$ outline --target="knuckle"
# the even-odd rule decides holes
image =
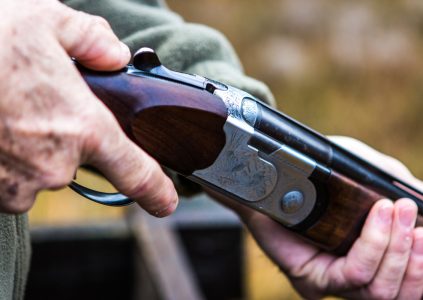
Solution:
[[[379,245],[371,243],[370,245],[365,247],[367,249],[366,254],[362,253],[356,258],[354,262],[347,263],[344,270],[345,277],[352,285],[359,286],[369,284],[373,280],[376,271],[379,264],[379,256],[374,253],[383,253],[386,247],[383,243]]]
[[[87,14],[84,12],[79,11],[75,12],[76,16],[74,18],[78,24],[78,38],[75,43],[75,47],[76,46],[80,47],[84,45],[83,40],[87,45],[89,48],[94,42],[92,33],[97,31],[95,30],[97,26],[96,21]],[[72,18],[71,23],[74,23],[74,20]],[[70,25],[75,27],[75,24]],[[87,37],[89,38],[87,41]]]
[[[384,300],[391,300],[396,299],[398,293],[398,289],[388,284],[384,285],[372,285],[368,288],[370,296],[371,299]]]
[[[93,20],[93,22],[97,25],[101,26],[107,29],[111,29],[110,23],[104,18],[100,16],[91,16]]]
[[[98,41],[102,38],[105,25],[104,26],[105,19],[103,22],[100,17],[95,17],[81,11],[77,11],[69,9],[66,13],[63,13],[61,18],[58,24],[59,29],[63,32],[70,33],[73,38],[70,40],[72,44],[68,45],[70,49],[69,50],[76,53],[76,55],[82,55],[89,51]]]
[[[423,283],[423,261],[420,257],[420,259],[416,259],[416,258],[412,256],[409,261],[409,266],[406,273],[405,279],[409,285],[417,287],[422,285]]]
[[[301,265],[296,265],[289,269],[289,276],[294,279],[297,280],[303,280],[307,278],[308,275],[309,277],[309,266],[308,264],[305,264]],[[250,218],[249,222],[253,223],[256,221],[253,214],[253,216]]]
[[[373,253],[373,255],[369,255],[363,254],[363,259],[364,261],[367,265],[374,264],[376,260],[376,255],[375,257],[374,253],[381,253],[385,252],[385,251],[388,246],[389,240],[386,235],[376,234],[370,237],[364,241],[365,245],[365,249],[369,249],[368,253]]]
[[[97,16],[93,16],[83,12],[79,12],[82,14],[82,21],[83,29],[85,33],[95,32],[99,30],[103,30],[105,25],[108,26],[108,24],[106,20],[105,20],[101,17]]]
[[[76,170],[79,164],[79,159],[80,153],[76,152],[71,154],[66,151],[62,152],[58,149],[58,153],[54,155],[48,160],[43,160],[37,169],[37,177],[42,185],[42,188],[56,189],[61,188],[69,184],[75,176]]]
[[[131,189],[129,189],[129,196],[133,195],[133,198],[137,199],[141,206],[151,214],[157,217],[163,217],[167,215],[171,212],[172,206],[177,199],[175,199],[175,195],[173,191],[172,184],[168,178],[162,183],[158,182],[152,178],[152,170],[150,170],[144,177],[143,175],[143,180],[136,185]]]
[[[139,198],[144,198],[146,194],[150,194],[150,191],[154,191],[157,186],[152,177],[153,177],[153,167],[149,164],[144,164],[142,170],[141,168],[140,173],[143,175],[139,181],[128,187],[128,194],[130,197]],[[145,203],[145,204],[150,206],[149,203]],[[154,202],[150,204],[154,206]]]
[[[79,164],[81,156],[81,143],[77,135],[72,132],[61,132],[60,130],[47,133],[41,132],[39,137],[31,142],[33,143],[32,152],[20,153],[20,156],[26,161],[28,165],[34,172],[43,185],[43,187],[53,188],[62,187],[69,183],[73,177],[74,171]]]
[[[58,5],[53,7],[51,7],[51,12],[48,14],[52,16],[52,17],[55,22],[55,27],[56,25],[59,30],[65,30],[65,31],[75,25],[75,20],[76,20],[84,13],[72,9],[63,5]]]
[[[60,17],[57,21],[57,24],[56,24],[60,30],[64,30],[65,31],[70,27],[73,22],[74,18],[74,15],[68,12],[66,13],[62,13]]]
[[[68,185],[72,180],[74,176],[75,172],[75,170],[71,170],[70,168],[66,166],[67,167],[60,168],[50,173],[46,176],[44,178],[45,186],[46,188],[55,189],[61,188]]]
[[[91,51],[96,48],[96,46],[100,44],[100,41],[106,40],[107,42],[110,38],[110,32],[111,34],[110,26],[106,20],[102,18],[97,16],[93,16],[83,12],[77,12],[80,14],[79,21],[80,30],[79,35],[79,41],[77,44],[83,51],[80,52],[87,52]]]
[[[406,280],[408,285],[413,287],[415,288],[419,288],[417,287],[422,286],[423,282],[422,275],[420,272],[414,272],[416,273],[408,274],[407,275]],[[419,267],[423,267],[422,265]]]
[[[391,244],[388,251],[393,258],[394,259],[399,262],[404,260],[405,257],[408,257],[412,246],[411,241],[412,237],[408,235],[404,235],[402,241],[398,241]],[[406,241],[408,242],[403,242]]]
[[[356,267],[354,268],[349,268],[345,270],[345,278],[354,286],[360,286],[368,284],[372,280],[373,276],[373,272],[369,271],[367,268],[361,267]]]
[[[29,210],[33,204],[35,200],[35,194],[34,189],[30,186],[33,185],[33,181],[26,182],[20,181],[15,178],[1,178],[0,199],[0,211],[7,213],[19,214],[25,212]]]

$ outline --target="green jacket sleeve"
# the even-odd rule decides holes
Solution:
[[[149,47],[155,49],[163,63],[171,69],[200,75],[232,85],[248,92],[260,99],[272,105],[274,104],[273,97],[266,85],[243,74],[242,67],[232,46],[222,34],[208,27],[198,24],[186,23],[181,17],[170,11],[162,1],[154,0],[122,0],[118,1],[112,0],[91,1],[83,0],[71,0],[64,2],[76,9],[92,14],[101,16],[108,20],[116,34],[130,47],[132,52],[142,47]]]
[[[30,245],[27,218],[26,214],[18,215],[4,214],[0,214],[0,299],[9,300],[24,300],[25,286],[27,275],[29,269],[30,249]]]

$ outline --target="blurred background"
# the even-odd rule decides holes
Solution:
[[[423,123],[420,118],[423,111],[423,55],[423,2],[418,0],[387,1],[273,0],[252,0],[246,1],[238,0],[200,1],[191,0],[177,1],[168,1],[171,7],[182,14],[186,20],[206,24],[223,32],[234,46],[241,59],[247,74],[268,84],[278,101],[278,109],[327,135],[345,135],[355,137],[388,154],[399,158],[419,177],[423,177],[423,163],[420,156],[423,146]]]
[[[381,1],[277,0],[202,0],[168,0],[169,6],[183,16],[187,21],[205,24],[217,29],[226,35],[238,53],[247,74],[268,84],[275,96],[280,110],[326,135],[343,135],[355,137],[386,153],[399,159],[407,165],[417,177],[423,178],[423,162],[420,156],[423,146],[423,67],[423,2],[419,0]],[[104,207],[79,198],[66,188],[62,191],[42,193],[30,215],[31,226],[36,229],[48,225],[57,227],[85,223],[117,222],[125,216],[125,209]],[[242,233],[243,256],[241,281],[242,297],[246,299],[296,299],[286,280],[258,249],[247,233]],[[80,173],[79,179],[102,189],[113,189],[100,179]]]

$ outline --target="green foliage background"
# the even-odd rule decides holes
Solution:
[[[267,83],[275,95],[280,110],[327,135],[345,135],[355,137],[388,154],[399,158],[419,177],[423,178],[423,160],[420,154],[423,149],[423,59],[423,0],[385,1],[273,0],[202,0],[168,0],[169,6],[181,14],[186,20],[209,25],[223,32],[235,47],[248,74]]]

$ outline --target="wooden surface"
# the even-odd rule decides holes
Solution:
[[[326,210],[318,222],[305,232],[305,236],[309,238],[324,249],[341,254],[345,253],[360,234],[361,228],[369,211],[375,202],[384,197],[334,171],[333,170],[327,183],[328,199],[328,205]],[[418,225],[423,225],[423,219],[420,215],[417,221]]]
[[[131,210],[130,220],[131,228],[134,234],[137,247],[136,252],[138,260],[136,268],[136,282],[138,282],[135,291],[134,299],[169,300],[201,300],[205,298],[199,288],[198,283],[180,240],[175,229],[168,223],[162,219],[158,219],[149,215],[137,207]]]
[[[92,90],[111,110],[128,136],[162,164],[182,174],[189,175],[195,170],[206,168],[213,163],[224,146],[225,138],[223,127],[227,117],[227,109],[222,100],[206,91],[167,81],[145,77],[130,76],[123,72],[106,73],[89,71],[81,68],[81,73]]]

